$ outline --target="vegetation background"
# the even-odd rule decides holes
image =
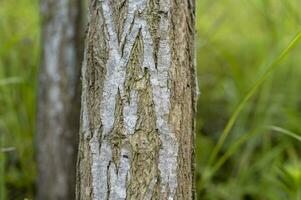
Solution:
[[[198,101],[196,153],[197,162],[196,169],[197,192],[200,200],[301,200],[301,54],[300,35],[292,44],[297,48],[290,48],[290,42],[301,28],[300,0],[197,0],[197,19],[196,23],[197,35],[196,39],[198,78],[201,94]],[[37,74],[39,65],[40,47],[40,28],[38,0],[0,0],[0,200],[30,199],[34,198],[36,174],[34,137],[35,129]],[[272,72],[267,77],[263,74],[268,68]],[[286,56],[283,60],[278,59],[282,51]],[[249,97],[241,106],[237,109],[240,102]],[[248,91],[253,87],[254,96]],[[239,115],[232,115],[236,111]]]

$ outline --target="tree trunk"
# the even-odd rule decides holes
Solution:
[[[75,199],[75,184],[76,164],[80,111],[80,74],[81,62],[83,52],[81,46],[82,41],[81,0],[41,0],[42,27],[42,66],[40,70],[38,104],[37,126],[38,168],[39,173],[37,186],[38,190],[37,199],[42,200],[68,200]]]
[[[86,38],[85,54],[82,72],[82,100],[80,142],[77,169],[77,199],[83,200],[96,199],[94,200],[110,199],[114,200],[125,199],[141,200],[148,199],[195,199],[194,188],[194,124],[196,87],[194,61],[194,0],[90,0],[89,7],[89,25]]]

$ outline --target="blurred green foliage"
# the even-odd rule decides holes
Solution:
[[[268,78],[245,106],[240,114],[218,154],[217,158],[209,163],[209,159],[226,125],[239,104],[245,97],[250,88],[260,79],[271,63],[277,61],[277,57],[301,29],[301,13],[297,10],[301,3],[296,0],[220,0],[216,1],[204,0],[197,0],[197,56],[199,84],[202,94],[199,99],[197,122],[197,191],[200,199],[220,200],[238,200],[242,199],[269,200],[301,199],[301,187],[299,174],[301,170],[300,158],[301,142],[280,131],[275,131],[269,127],[278,126],[300,135],[301,131],[301,98],[298,91],[301,91],[301,65],[300,46],[291,50],[282,62],[277,63],[278,67]]]
[[[300,0],[197,0],[197,36],[196,40],[198,76],[201,93],[198,104],[197,125],[197,172],[196,176],[198,197],[202,200],[301,200],[301,143],[297,140],[301,135],[301,54],[301,46],[291,50],[282,62],[277,63],[277,68],[244,106],[215,159],[209,162],[212,152],[233,112],[252,86],[259,80],[270,65],[301,29]],[[0,0],[0,190],[0,199],[21,199],[34,197],[36,175],[34,138],[35,126],[37,69],[39,64],[40,45],[38,0]],[[15,150],[1,151],[12,146]]]
[[[33,138],[35,127],[35,107],[37,71],[39,56],[39,8],[37,0],[0,0],[0,142],[0,199],[23,199],[26,197],[32,197],[34,190],[34,185],[36,177],[36,169],[34,159],[34,149]],[[8,151],[3,151],[3,148],[12,148]]]

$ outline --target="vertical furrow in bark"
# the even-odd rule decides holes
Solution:
[[[89,76],[83,80],[82,115],[82,127],[89,132],[91,136],[81,140],[80,149],[83,157],[79,157],[78,176],[82,177],[90,169],[91,178],[84,180],[91,181],[84,184],[78,179],[78,184],[77,199],[191,199],[193,172],[192,164],[193,126],[193,108],[194,104],[192,100],[193,92],[195,86],[191,81],[194,72],[190,69],[193,65],[191,58],[193,37],[186,32],[188,26],[193,26],[190,21],[187,26],[187,9],[179,10],[176,0],[126,0],[120,1],[110,0],[90,1],[97,3],[90,11],[90,18],[98,17],[104,23],[105,29],[97,29],[90,24],[90,30],[106,32],[98,42],[88,38],[86,42],[95,46],[107,44],[107,48],[102,50],[106,52],[106,56],[100,59],[104,69],[99,76],[102,80],[97,96],[87,93],[85,88],[91,76],[87,71],[91,64],[85,62],[83,70],[83,76]],[[100,116],[100,122],[92,121],[85,115]],[[93,127],[99,127],[100,134],[93,134]],[[175,8],[180,12],[176,17],[172,16]],[[92,103],[100,106],[95,110],[91,107]],[[176,42],[176,34],[179,34],[180,41]],[[87,104],[86,99],[91,99],[91,105]],[[100,15],[93,16],[94,12]],[[89,148],[85,148],[88,142]],[[176,49],[178,44],[180,48]],[[86,56],[90,54],[86,52]]]
[[[140,31],[132,50],[131,58],[127,66],[127,78],[125,83],[126,89],[129,94],[134,90],[137,95],[137,105],[136,120],[134,130],[128,137],[132,153],[131,162],[130,178],[128,183],[127,196],[128,199],[145,199],[148,191],[152,194],[153,188],[149,191],[149,186],[154,179],[157,183],[158,176],[157,161],[160,144],[159,137],[155,122],[156,118],[152,98],[152,93],[150,81],[150,75],[148,69],[143,67],[145,50],[142,31]]]
[[[101,176],[95,175],[95,181],[103,183],[108,182],[108,178],[104,169],[112,162],[116,163],[115,166],[111,164],[110,173],[110,182],[108,183],[110,187],[110,199],[125,198],[125,193],[120,185],[122,184],[124,189],[125,183],[120,183],[120,179],[125,179],[119,176],[126,176],[126,170],[117,165],[119,161],[113,159],[113,155],[110,141],[108,138],[113,135],[112,132],[116,126],[122,126],[123,118],[118,124],[118,118],[122,117],[122,113],[116,112],[116,109],[121,109],[120,106],[123,106],[124,97],[125,93],[123,83],[124,85],[125,77],[126,65],[129,59],[131,50],[133,46],[139,30],[137,27],[133,28],[124,46],[121,58],[121,50],[120,50],[117,36],[116,27],[112,19],[114,14],[110,6],[109,1],[104,0],[102,3],[102,8],[104,17],[109,33],[110,40],[109,41],[109,58],[106,67],[107,71],[104,83],[104,87],[101,105],[101,109],[103,129],[102,142],[100,150],[100,162],[101,164],[97,170],[101,172]],[[104,187],[101,187],[99,192],[94,195],[103,197],[107,196],[107,192],[108,188]],[[118,129],[117,135],[123,135],[122,130]],[[114,148],[115,153],[120,154],[120,149]],[[114,158],[118,159],[120,155],[115,155]],[[123,171],[123,174],[118,174],[119,170]],[[129,10],[132,8],[130,3]],[[99,184],[95,184],[100,188]],[[119,97],[116,97],[117,93]]]
[[[153,49],[153,57],[155,65],[156,69],[157,68],[158,54],[158,52],[160,37],[158,33],[159,29],[160,21],[160,0],[149,0],[147,9],[146,18],[149,29],[149,31],[152,37]]]
[[[168,32],[169,28],[170,20],[170,3],[168,0],[160,1],[160,10],[161,16],[159,32],[160,38],[158,52],[157,70],[157,74],[153,74],[152,77],[157,78],[153,82],[153,95],[154,101],[156,105],[157,125],[160,132],[160,136],[162,143],[162,149],[160,152],[159,165],[159,169],[161,174],[161,178],[162,184],[161,192],[166,195],[168,199],[174,198],[176,190],[178,184],[177,179],[177,169],[178,149],[179,143],[175,135],[174,129],[169,122],[168,116],[170,112],[170,90],[169,83],[171,79],[170,75],[171,71],[171,57],[170,40]]]
[[[178,173],[177,171],[178,181],[187,184],[181,184],[177,189],[177,199],[194,199],[194,136],[194,121],[196,97],[195,91],[196,91],[194,56],[194,10],[191,3],[193,1],[179,0],[174,0],[172,5],[170,37],[172,52],[172,58],[173,62],[172,67],[172,79],[177,81],[172,81],[172,97],[170,119],[176,132],[177,137],[180,142],[178,164]]]
[[[102,185],[100,184],[96,184],[95,177],[100,175],[99,167],[98,168],[100,157],[99,159],[100,140],[102,133],[102,126],[100,110],[100,101],[95,101],[95,99],[100,99],[103,92],[104,79],[106,72],[106,65],[108,58],[108,51],[107,53],[108,45],[106,40],[104,39],[108,37],[106,26],[103,19],[102,13],[95,9],[100,6],[96,1],[89,6],[90,15],[89,18],[89,24],[86,37],[86,41],[85,54],[82,71],[82,97],[80,143],[77,169],[82,173],[77,173],[77,199],[84,199],[97,191],[97,187]]]
[[[115,27],[118,37],[118,41],[120,42],[123,31],[124,25],[125,19],[126,21],[126,16],[128,12],[128,0],[110,0],[110,6],[112,9],[112,17],[114,21]]]

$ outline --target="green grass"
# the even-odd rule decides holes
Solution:
[[[284,134],[293,138],[299,141],[300,143],[301,141],[301,136],[299,136],[299,135],[288,130],[284,129],[280,127],[274,126],[270,126],[269,128],[274,131]]]
[[[5,162],[4,158],[5,160],[5,158],[2,150],[4,141],[3,135],[0,135],[0,199],[2,199],[0,200],[4,199],[5,195],[5,183],[3,178],[1,178],[2,177],[4,177],[5,171],[4,173]]]
[[[200,199],[254,199],[258,200],[265,199],[275,200],[300,198],[300,188],[292,181],[293,186],[283,187],[282,173],[278,172],[292,163],[300,163],[300,144],[298,140],[301,129],[301,98],[298,91],[301,90],[300,45],[299,46],[300,33],[295,36],[301,29],[301,15],[297,8],[298,1],[294,0],[285,1],[277,0],[220,0],[216,1],[202,0],[197,3],[197,29],[198,33],[197,54],[200,87],[202,91],[198,106],[197,149],[197,177],[198,195]],[[301,165],[295,164],[294,170],[301,172]],[[266,129],[270,124],[274,124],[273,129]],[[275,131],[283,133],[276,135]]]
[[[221,148],[235,123],[236,122],[238,117],[241,112],[246,106],[246,105],[252,96],[256,93],[258,89],[264,82],[273,71],[287,55],[297,44],[299,41],[301,37],[301,33],[300,31],[293,39],[289,44],[281,53],[268,67],[266,71],[261,78],[256,81],[255,83],[247,93],[242,100],[238,105],[234,112],[231,116],[224,129],[213,151],[209,160],[209,165],[211,165],[214,161]]]
[[[206,200],[299,200],[301,193],[301,147],[300,143],[301,131],[301,61],[299,40],[300,34],[296,35],[301,29],[300,0],[197,0],[197,62],[199,83],[202,94],[199,98],[197,118],[197,169],[197,191],[199,199]],[[35,190],[36,169],[34,160],[35,150],[33,141],[35,129],[36,85],[39,56],[39,9],[37,0],[0,0],[0,148],[14,147],[14,151],[0,152],[0,199],[16,199],[33,198]]]
[[[37,72],[39,53],[39,9],[37,0],[2,0],[0,3],[0,132],[1,148],[6,148],[11,147],[15,149],[10,151],[0,151],[0,199],[21,199],[33,197],[36,172],[34,158],[34,148],[33,139],[35,123],[35,104]]]

